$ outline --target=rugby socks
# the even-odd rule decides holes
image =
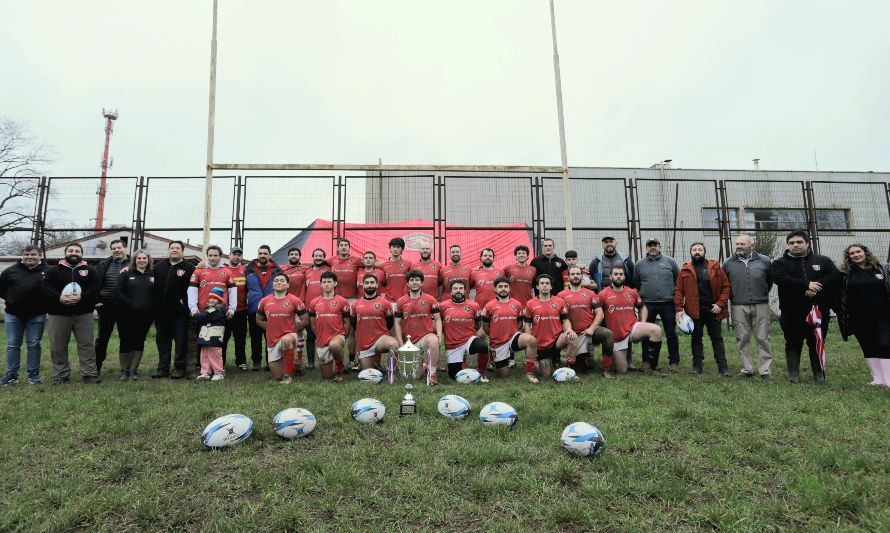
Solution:
[[[342,374],[344,370],[344,367],[342,361],[339,361],[335,360],[334,363],[334,373],[337,374]]]
[[[477,370],[480,374],[484,375],[488,366],[489,360],[489,354],[477,354]]]
[[[292,376],[296,370],[297,366],[293,357],[289,357],[285,356],[283,360],[284,360],[284,371],[285,375]]]
[[[525,367],[525,371],[526,373],[530,373],[534,372],[535,365],[535,361],[530,361],[526,360]]]
[[[604,354],[602,360],[602,372],[607,373],[611,373],[613,366],[613,357],[610,353],[609,355]]]
[[[660,350],[662,343],[661,341],[655,342],[649,341],[644,348],[644,352],[648,352],[646,355],[651,363],[651,367],[653,370],[657,369]]]

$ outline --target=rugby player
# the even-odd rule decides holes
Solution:
[[[662,330],[658,325],[646,322],[648,312],[637,290],[625,286],[626,272],[624,265],[616,264],[611,267],[610,278],[610,285],[600,291],[599,297],[604,310],[604,319],[606,327],[611,331],[614,337],[614,363],[618,373],[623,374],[629,369],[626,354],[629,343],[648,340],[644,347],[644,359],[656,358],[661,346]],[[653,365],[646,373],[661,377],[665,376]]]
[[[307,326],[309,319],[304,303],[297,297],[288,293],[289,279],[284,273],[278,273],[273,278],[273,294],[266,296],[260,300],[255,318],[257,325],[266,332],[267,360],[272,376],[282,384],[286,385],[292,382],[291,375],[294,371],[294,351],[296,347],[298,332]]]
[[[532,291],[535,278],[537,274],[536,269],[528,264],[530,252],[528,247],[524,245],[517,245],[514,250],[515,264],[511,264],[504,268],[504,276],[510,280],[511,288],[511,296],[524,305],[531,299],[533,295]]]
[[[537,346],[537,369],[541,376],[549,377],[554,369],[559,367],[561,362],[560,351],[570,343],[574,342],[577,337],[568,319],[568,310],[564,301],[560,298],[551,294],[552,286],[552,277],[547,274],[543,274],[536,279],[537,296],[529,300],[525,307],[525,332],[534,336]]]
[[[309,304],[308,309],[312,329],[316,332],[316,351],[323,379],[330,379],[338,383],[343,383],[343,361],[344,351],[347,345],[347,338],[351,335],[350,304],[346,298],[335,293],[338,282],[338,275],[332,271],[326,271],[321,274],[321,281],[322,295],[316,298]]]
[[[428,294],[437,299],[439,298],[440,274],[442,269],[442,265],[431,258],[432,252],[432,244],[427,241],[422,241],[420,248],[420,260],[416,262],[412,265],[412,269],[419,271],[424,274],[422,290],[424,294]]]
[[[489,359],[488,350],[488,345],[484,338],[475,334],[481,325],[481,309],[478,303],[466,298],[467,285],[465,281],[460,279],[455,279],[448,288],[451,298],[443,301],[439,306],[443,324],[444,344],[446,352],[448,373],[450,378],[454,380],[458,372],[466,366],[466,355],[470,353],[477,355],[477,369],[481,375],[480,382],[489,383],[486,373]]]
[[[454,244],[449,247],[450,264],[443,266],[440,272],[440,278],[443,291],[440,301],[444,301],[451,298],[450,288],[452,283],[457,280],[463,281],[465,289],[464,295],[466,299],[470,287],[469,282],[470,270],[466,267],[461,265],[462,253],[460,245]]]
[[[435,387],[437,383],[436,374],[439,358],[439,341],[442,337],[442,323],[440,315],[438,302],[436,298],[422,290],[424,278],[424,274],[418,270],[412,270],[407,273],[408,294],[400,298],[397,302],[394,318],[394,334],[399,346],[403,345],[409,336],[418,348],[427,348],[429,358],[426,364],[428,375],[427,384]]]
[[[591,358],[588,350],[590,342],[602,344],[602,371],[604,377],[611,378],[611,373],[613,361],[613,336],[611,331],[601,325],[604,319],[604,313],[599,299],[594,291],[582,286],[583,273],[580,267],[576,265],[568,269],[569,276],[568,287],[557,295],[564,300],[568,309],[569,320],[574,331],[577,335],[577,339],[566,347],[566,361],[569,366],[581,371],[587,371],[591,366]]]
[[[480,260],[482,264],[471,272],[470,277],[470,285],[475,291],[474,299],[480,306],[484,308],[486,304],[496,298],[494,282],[497,279],[504,276],[502,271],[493,267],[495,254],[492,248],[484,248],[480,254]]]
[[[362,278],[363,284],[363,297],[356,300],[350,309],[350,316],[352,325],[355,331],[359,362],[362,369],[375,367],[380,369],[380,354],[397,349],[399,345],[396,339],[389,335],[389,331],[394,322],[392,303],[377,293],[378,283],[377,277],[371,273],[365,273]]]
[[[533,372],[537,357],[537,343],[534,336],[521,332],[525,313],[524,307],[516,300],[510,297],[510,283],[506,277],[499,277],[493,282],[496,298],[488,302],[482,310],[482,327],[490,339],[489,354],[494,358],[495,375],[499,377],[506,377],[509,372],[509,361],[514,352],[525,350],[526,362],[526,378],[533,383],[539,383],[538,379]]]

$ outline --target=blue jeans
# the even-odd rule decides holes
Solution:
[[[41,343],[46,319],[46,315],[40,315],[24,320],[6,312],[5,319],[6,351],[6,375],[19,376],[21,360],[21,345],[24,336],[27,349],[27,371],[29,377],[39,376],[41,352]]]

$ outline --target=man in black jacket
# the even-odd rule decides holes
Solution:
[[[182,241],[172,241],[168,246],[169,258],[161,260],[155,264],[155,284],[154,282],[156,341],[159,356],[158,369],[152,374],[153,378],[171,377],[179,379],[185,376],[187,360],[189,313],[187,303],[187,293],[191,276],[195,269],[195,265],[183,260],[184,248]],[[174,371],[170,374],[171,357],[175,341],[175,355],[173,359]]]
[[[781,314],[780,323],[785,339],[785,348],[789,381],[799,383],[800,379],[799,374],[801,350],[805,339],[808,347],[811,368],[816,383],[823,383],[825,378],[816,349],[816,341],[813,327],[806,322],[806,318],[813,305],[817,305],[822,315],[822,336],[827,336],[830,306],[838,279],[838,271],[834,264],[828,257],[814,254],[810,249],[810,239],[808,233],[802,230],[795,230],[788,234],[786,241],[788,248],[781,257],[772,262],[770,269],[770,276],[777,287]]]
[[[21,261],[4,270],[0,276],[0,297],[5,301],[6,373],[0,382],[3,385],[17,384],[21,361],[21,345],[24,337],[27,349],[28,384],[41,384],[41,379],[39,374],[41,355],[41,341],[44,329],[46,316],[46,308],[42,294],[41,285],[45,264],[41,262],[38,248],[32,245],[28,245],[23,248]]]
[[[65,257],[58,265],[45,269],[42,285],[42,289],[49,315],[47,323],[53,369],[52,383],[56,385],[69,382],[71,371],[68,356],[68,345],[73,331],[77,344],[80,370],[84,384],[97,384],[101,382],[98,376],[93,339],[93,312],[101,285],[101,279],[97,271],[82,260],[83,250],[80,244],[72,243],[65,248]]]
[[[566,261],[555,254],[555,245],[553,239],[545,238],[542,241],[541,249],[543,253],[531,260],[530,265],[536,269],[536,275],[548,274],[552,279],[552,294],[557,294],[564,289],[563,275],[563,271],[567,270]],[[537,295],[537,283],[536,279],[533,286]]]
[[[115,308],[115,299],[117,292],[118,277],[121,270],[127,266],[129,258],[122,240],[116,239],[110,242],[111,256],[99,262],[96,268],[101,283],[96,308],[98,316],[98,332],[95,345],[97,372],[101,373],[102,367],[106,358],[108,344],[116,323],[118,314]]]

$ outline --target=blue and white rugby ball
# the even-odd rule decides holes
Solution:
[[[677,321],[677,325],[681,332],[685,334],[692,334],[694,330],[694,323],[691,317],[687,313],[682,313]]]
[[[571,424],[564,429],[561,438],[561,444],[568,452],[581,457],[593,457],[598,455],[605,450],[605,440],[602,434],[597,428],[590,424],[583,422],[577,422]]]
[[[562,383],[576,381],[578,380],[576,372],[572,369],[567,367],[562,367],[557,369],[553,372],[552,377],[556,382]]]
[[[382,421],[385,415],[385,407],[383,403],[373,398],[366,398],[356,401],[352,406],[351,411],[351,415],[353,419],[361,423],[370,424]]]
[[[445,417],[454,420],[461,420],[467,417],[471,411],[471,407],[468,401],[462,397],[457,395],[445,395],[438,401],[437,408],[440,414]]]
[[[74,294],[80,294],[82,291],[81,286],[76,282],[70,282],[64,286],[61,292],[62,296],[66,296]]]
[[[273,420],[273,430],[280,436],[287,439],[293,439],[307,436],[315,429],[317,422],[316,417],[308,410],[301,408],[289,408],[281,411],[277,414]]]
[[[211,422],[204,430],[202,434],[202,443],[206,446],[212,448],[221,448],[231,446],[245,441],[252,434],[253,424],[251,419],[244,415],[238,414],[229,414],[218,418]]]
[[[493,402],[484,406],[480,412],[480,417],[481,423],[485,426],[506,426],[512,428],[518,423],[518,415],[515,409],[511,406],[502,402]]]
[[[467,368],[461,370],[457,373],[455,377],[455,381],[462,384],[476,384],[480,382],[481,374],[475,369]]]
[[[372,368],[368,368],[361,371],[357,376],[359,381],[365,383],[375,384],[379,384],[383,379],[383,373],[376,369]]]

